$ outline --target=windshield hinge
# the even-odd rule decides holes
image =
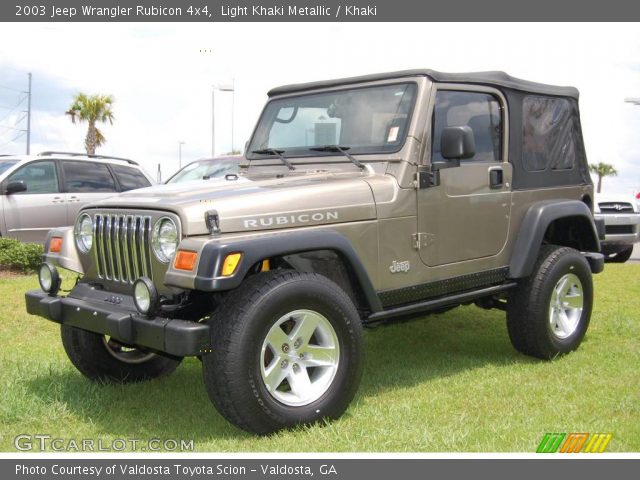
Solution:
[[[440,185],[440,179],[439,170],[434,171],[429,168],[425,166],[419,166],[414,183],[415,189],[424,189]]]
[[[432,244],[435,239],[435,235],[433,234],[423,232],[420,232],[412,234],[412,240],[413,248],[417,250],[428,247]]]

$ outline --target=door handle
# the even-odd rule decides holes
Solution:
[[[498,167],[489,169],[489,185],[491,189],[499,189],[503,187],[504,181],[504,173],[502,168]]]
[[[65,201],[61,198],[63,197],[53,197],[52,202],[53,203],[62,203]]]
[[[76,196],[71,196],[70,195],[69,200],[70,203],[74,202],[78,202],[81,200]]]

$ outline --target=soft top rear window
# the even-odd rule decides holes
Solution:
[[[549,170],[569,170],[574,168],[579,134],[575,124],[571,105],[568,99],[564,98],[536,96],[526,96],[523,101],[522,112],[523,131],[522,158],[524,168],[530,172]]]

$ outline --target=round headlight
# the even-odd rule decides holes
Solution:
[[[178,243],[178,230],[176,225],[172,219],[165,217],[158,220],[154,226],[152,236],[152,248],[157,259],[164,263],[168,263],[175,254]]]
[[[75,225],[74,232],[76,243],[81,252],[86,253],[91,249],[93,242],[93,223],[90,216],[84,212],[77,220]]]

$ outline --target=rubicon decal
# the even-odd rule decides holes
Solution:
[[[325,212],[312,212],[306,213],[259,217],[259,218],[246,219],[242,222],[245,229],[279,226],[309,224],[326,223],[324,222],[336,221],[339,219],[339,215],[337,211],[329,211]]]
[[[612,433],[577,433],[546,433],[545,434],[536,451],[538,453],[603,453],[611,440],[613,435]]]

